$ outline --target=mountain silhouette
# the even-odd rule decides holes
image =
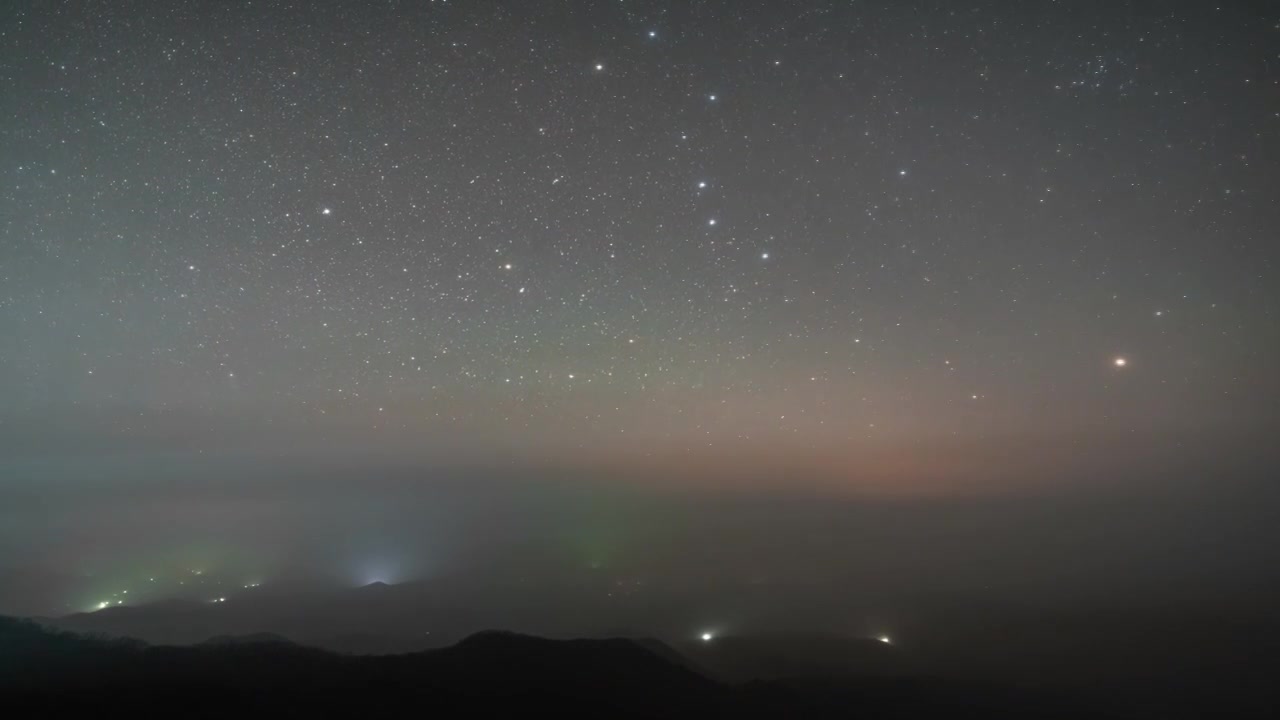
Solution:
[[[343,709],[364,714],[397,714],[402,707],[451,713],[477,713],[543,710],[562,716],[655,717],[737,714],[744,710],[738,692],[669,662],[630,640],[552,640],[502,632],[483,632],[448,648],[403,655],[370,657],[341,655],[295,645],[273,635],[221,638],[191,647],[149,646],[136,641],[87,637],[47,628],[33,622],[3,618],[0,622],[0,695],[25,707],[64,710],[127,707],[135,703],[205,712],[234,709],[238,714],[307,709],[327,714]]]
[[[1184,718],[1203,717],[1215,707],[1232,710],[1220,716],[1267,717],[1275,696],[1189,696],[1157,681],[1141,687],[1093,688],[1074,693],[935,677],[914,672],[901,652],[875,640],[808,635],[722,637],[673,647],[654,639],[551,639],[502,631],[481,631],[445,648],[393,655],[350,655],[299,645],[273,632],[217,636],[191,646],[156,646],[132,639],[82,635],[26,620],[0,617],[0,696],[14,716],[151,711],[174,715],[255,717],[352,715],[361,717],[530,715],[558,717],[663,718],[837,718],[1012,718]]]

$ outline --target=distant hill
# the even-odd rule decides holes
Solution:
[[[29,621],[0,618],[0,692],[9,707],[18,702],[30,707],[103,711],[112,706],[207,712],[233,709],[239,717],[283,710],[293,713],[306,709],[328,714],[344,709],[366,716],[410,707],[426,713],[477,713],[544,710],[561,715],[607,717],[740,716],[745,710],[740,693],[669,662],[630,640],[550,640],[508,633],[484,632],[449,648],[406,655],[371,657],[346,656],[298,646],[271,635],[218,639],[193,647],[156,647],[133,641],[92,638],[50,629]]]
[[[395,655],[347,655],[304,646],[272,633],[216,636],[192,646],[153,646],[133,639],[86,636],[23,620],[0,617],[0,697],[11,716],[136,713],[188,716],[309,717],[495,716],[500,715],[612,718],[1083,718],[1273,717],[1270,695],[1233,695],[1229,683],[1190,695],[1165,682],[1133,687],[1081,688],[1079,692],[1049,691],[915,674],[900,651],[873,640],[811,635],[725,637],[673,647],[656,640],[609,639],[555,640],[499,631],[478,632],[449,647]]]

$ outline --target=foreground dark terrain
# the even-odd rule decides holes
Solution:
[[[1042,717],[1134,717],[1267,716],[1275,707],[1264,694],[1243,698],[1225,691],[1220,696],[1187,694],[1171,686],[1112,689],[1102,692],[1033,691],[915,674],[892,650],[880,649],[884,671],[842,675],[837,655],[848,653],[861,668],[875,661],[877,650],[865,640],[730,638],[678,650],[655,640],[553,640],[502,632],[481,632],[447,648],[387,656],[346,655],[300,646],[274,635],[215,638],[195,646],[150,646],[139,641],[84,636],[57,630],[26,620],[0,618],[0,693],[8,708],[27,714],[124,711],[193,716],[397,716],[418,712],[454,716],[514,712],[589,717]]]

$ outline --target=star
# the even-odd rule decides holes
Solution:
[[[134,33],[98,33],[83,59],[38,57],[13,90],[15,104],[37,109],[10,122],[22,143],[0,189],[1,324],[17,353],[0,351],[0,446],[24,435],[28,418],[53,437],[22,453],[64,455],[83,431],[103,434],[88,444],[217,454],[283,447],[287,462],[312,463],[304,445],[346,454],[388,450],[387,465],[488,467],[490,446],[521,476],[526,461],[595,469],[622,485],[664,473],[731,498],[759,483],[791,494],[792,482],[902,495],[945,486],[964,496],[968,458],[985,458],[983,491],[1021,493],[1021,461],[1067,436],[1082,479],[1154,476],[1140,447],[1112,454],[1144,422],[1171,467],[1202,451],[1224,461],[1240,443],[1182,446],[1170,432],[1260,438],[1273,418],[1269,343],[1280,289],[1266,290],[1280,247],[1268,242],[1267,150],[1280,107],[1261,112],[1265,89],[1230,73],[1257,56],[1258,13],[1196,11],[1194,24],[1215,43],[1183,43],[1186,22],[1150,22],[1118,39],[1110,29],[1132,24],[1124,3],[1106,3],[1060,47],[1052,13],[991,7],[982,13],[930,14],[927,1],[798,20],[782,3],[725,3],[727,10],[675,14],[662,3],[613,0],[589,15],[565,16],[562,3],[523,3],[521,13],[491,13],[493,3],[457,3],[419,38],[394,30],[378,48],[348,36],[358,0],[342,1],[353,10],[298,18],[243,4],[190,3],[182,29],[134,21]],[[106,566],[135,569],[125,577],[90,579],[67,598],[71,610],[92,610],[99,595],[149,602],[179,577],[134,588],[151,558],[99,558]],[[749,632],[707,597],[705,609],[676,619],[675,635],[720,647]],[[427,568],[437,551],[362,522],[350,547],[401,553],[407,569]],[[182,569],[205,603],[252,583],[235,561],[201,576]],[[218,42],[219,55],[260,59],[250,74],[208,61],[203,27],[255,27]],[[418,24],[411,3],[385,3],[377,24],[397,29]],[[48,14],[37,23],[55,36],[84,37],[77,14]],[[1008,39],[958,60],[952,50],[994,26]],[[1223,124],[1177,110],[1211,92]],[[320,571],[367,573],[356,557],[329,553]],[[791,551],[748,563],[752,576],[774,578]],[[66,123],[55,113],[92,86],[94,98]],[[166,534],[162,503],[146,531],[138,551]],[[127,121],[185,101],[191,108],[142,124]],[[874,642],[899,623],[863,618]],[[235,431],[182,440],[187,431],[226,424]],[[823,553],[837,584],[849,557]],[[455,546],[484,530],[459,521]],[[923,7],[934,41],[909,21]],[[936,462],[899,462],[944,445]],[[911,60],[913,72],[876,72]],[[163,433],[169,416],[191,427]]]

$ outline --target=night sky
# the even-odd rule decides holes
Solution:
[[[789,563],[792,532],[816,569],[861,566],[875,554],[830,538],[862,533],[896,559],[923,537],[980,532],[988,520],[946,521],[947,502],[1003,502],[973,517],[1000,519],[980,557],[1028,540],[1053,512],[1017,499],[1119,493],[1135,503],[1252,507],[1276,463],[1280,313],[1280,7],[1246,2],[503,2],[6,2],[0,13],[0,550],[0,565],[116,579],[215,564],[247,584],[305,557],[353,582],[415,575],[537,537],[579,549],[572,561],[598,565],[629,557],[660,575],[688,547]],[[1240,525],[1234,509],[1191,526],[1163,521],[1093,547],[1093,558],[1139,546],[1154,555]],[[901,530],[871,530],[827,505],[865,502],[936,503]],[[813,506],[780,524],[759,510],[733,515],[725,504],[800,497]],[[689,536],[704,509],[723,524]],[[106,590],[57,601],[77,611]],[[835,531],[814,542],[803,518]],[[946,556],[953,570],[976,556]]]

